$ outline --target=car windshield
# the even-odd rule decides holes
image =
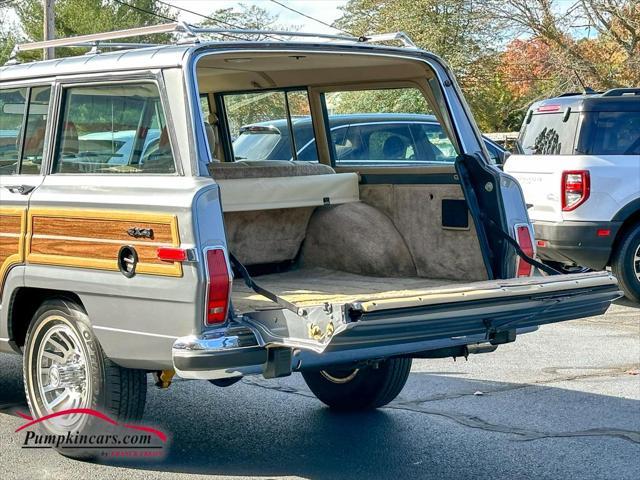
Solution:
[[[578,119],[578,113],[571,113],[565,121],[565,112],[557,112],[559,113],[530,114],[530,121],[523,126],[519,138],[519,142],[524,154],[529,155],[556,155],[573,154],[575,137]]]
[[[236,160],[243,160],[247,159],[256,160],[264,160],[268,159],[270,154],[274,149],[282,137],[279,131],[275,128],[271,129],[267,128],[252,127],[248,127],[242,130],[240,134],[233,143],[233,147],[234,155]]]

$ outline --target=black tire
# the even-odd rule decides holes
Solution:
[[[387,404],[397,397],[405,385],[410,372],[412,362],[412,358],[395,358],[380,362],[376,368],[372,367],[345,370],[335,369],[319,371],[302,371],[303,378],[310,389],[318,399],[333,409],[349,411],[373,409],[381,407]]]
[[[64,408],[88,408],[96,410],[119,422],[142,419],[146,397],[147,383],[145,371],[120,367],[106,357],[90,326],[88,315],[78,304],[66,299],[52,299],[44,302],[36,312],[28,330],[24,349],[23,374],[27,401],[33,417],[39,418]],[[103,432],[108,425],[105,421],[90,415],[80,414],[75,416],[60,417],[60,424],[48,421],[38,424],[45,434],[88,433]],[[95,454],[88,450],[58,449],[62,454],[75,458],[92,458]],[[66,395],[66,399],[57,406],[49,408],[57,396]],[[48,393],[43,391],[54,384],[60,388]],[[56,344],[66,347],[58,350],[44,348]],[[54,364],[59,373],[53,376],[52,369]],[[52,353],[61,360],[51,360]],[[47,372],[45,386],[42,372]],[[38,374],[38,364],[42,368]],[[50,365],[43,367],[43,362]]]
[[[628,299],[636,302],[640,302],[640,277],[640,259],[635,257],[640,254],[640,223],[625,230],[617,243],[617,247],[613,253],[611,266],[614,274],[617,278],[620,286]]]

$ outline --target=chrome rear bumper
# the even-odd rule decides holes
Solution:
[[[269,354],[269,350],[284,349],[280,346],[266,346],[258,332],[247,326],[226,328],[208,332],[200,336],[189,336],[178,338],[174,344],[172,351],[174,368],[178,376],[189,379],[201,379],[208,380],[239,377],[247,375],[263,375],[274,370],[267,368],[268,363],[274,359]],[[290,367],[287,372],[311,369],[321,369],[333,366],[374,359],[379,359],[464,345],[473,346],[487,346],[486,335],[474,335],[407,343],[382,345],[373,347],[346,349],[319,353],[307,350],[292,349]],[[535,331],[538,327],[517,328],[518,335]],[[492,350],[484,348],[469,348],[470,353],[482,353]]]
[[[256,333],[247,327],[230,327],[207,332],[199,336],[194,335],[178,338],[173,345],[172,354],[174,369],[179,377],[192,379],[215,379],[239,377],[245,375],[260,374],[267,360],[268,352]]]

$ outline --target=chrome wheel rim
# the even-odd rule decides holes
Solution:
[[[87,355],[78,335],[61,317],[51,317],[51,321],[60,320],[61,322],[49,328],[44,334],[39,344],[35,359],[35,365],[34,378],[40,402],[39,417],[71,409],[88,408],[90,392],[87,363]],[[69,429],[81,419],[78,413],[56,417],[55,422],[58,427]]]
[[[349,382],[354,379],[357,375],[360,369],[355,369],[350,372],[346,372],[345,371],[346,375],[339,375],[334,373],[330,373],[322,369],[320,372],[323,377],[333,383],[340,384],[344,384]]]
[[[634,272],[639,282],[640,280],[640,245],[638,245],[638,246],[633,257],[633,266]]]

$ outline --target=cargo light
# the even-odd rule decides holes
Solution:
[[[229,308],[232,279],[228,267],[224,251],[221,249],[209,249],[205,251],[205,262],[207,279],[207,283],[205,303],[205,324],[209,325],[220,324],[226,321]]]
[[[584,203],[590,197],[590,175],[588,170],[577,170],[573,171],[563,171],[562,176],[561,187],[562,211],[572,211]]]
[[[523,252],[529,257],[533,258],[535,254],[533,243],[533,240],[529,226],[525,224],[520,224],[515,226],[516,240]],[[533,266],[520,257],[518,256],[516,266],[516,274],[518,278],[531,276],[533,270]]]

